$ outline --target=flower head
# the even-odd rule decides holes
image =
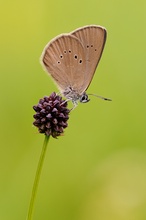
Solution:
[[[49,97],[45,96],[44,98],[40,99],[38,104],[32,107],[36,111],[36,113],[33,117],[35,118],[35,121],[33,123],[38,129],[40,133],[43,133],[48,136],[52,135],[55,138],[63,133],[64,128],[65,128],[68,126],[67,121],[69,118],[69,114],[70,110],[67,107],[67,102],[64,100],[62,100],[62,97],[53,92]]]

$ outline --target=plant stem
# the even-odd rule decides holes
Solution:
[[[28,220],[32,220],[33,213],[35,200],[36,198],[37,191],[39,182],[42,169],[45,156],[46,152],[47,146],[49,139],[50,136],[45,135],[44,143],[43,146],[42,150],[38,164],[37,170],[36,173],[34,182],[32,191],[30,203],[29,208],[27,219]]]

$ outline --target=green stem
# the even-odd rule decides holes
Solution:
[[[28,220],[32,220],[33,213],[35,200],[36,198],[37,191],[39,182],[42,169],[45,156],[46,152],[47,146],[49,139],[50,136],[45,135],[45,138],[42,150],[39,161],[36,173],[34,182],[32,191],[30,203],[29,208],[27,219]]]

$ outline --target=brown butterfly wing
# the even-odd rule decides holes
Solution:
[[[47,71],[52,77],[55,81],[62,92],[63,92],[69,87],[73,88],[74,90],[78,92],[78,88],[80,88],[84,79],[85,69],[85,51],[83,46],[79,39],[74,36],[70,35],[65,35],[65,34],[57,37],[52,40],[45,48],[43,52],[41,57],[41,61],[43,65]]]
[[[83,82],[81,90],[82,90],[83,93],[88,87],[93,77],[97,66],[101,57],[104,47],[106,39],[106,31],[104,27],[94,25],[90,25],[78,29],[70,33],[72,34],[72,35],[77,37],[82,43],[85,49],[86,57],[86,64],[85,77],[85,81]]]

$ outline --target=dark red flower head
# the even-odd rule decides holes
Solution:
[[[45,97],[41,99],[37,105],[33,106],[33,108],[36,112],[37,113],[33,116],[35,119],[35,121],[33,123],[38,129],[40,133],[43,133],[48,136],[52,135],[55,138],[63,133],[64,129],[68,126],[67,121],[69,118],[69,114],[70,110],[67,107],[67,102],[64,100],[61,99],[63,98],[54,92],[48,97],[45,96]]]

